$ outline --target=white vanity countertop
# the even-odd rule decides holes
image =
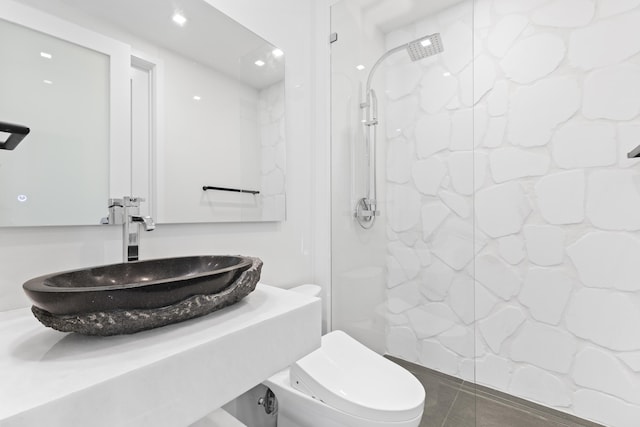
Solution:
[[[131,335],[108,337],[92,337],[58,332],[41,325],[27,308],[0,313],[0,426],[100,427],[129,426],[180,427],[193,423],[318,347],[321,335],[321,300],[281,289],[259,284],[255,291],[236,304],[201,318]]]

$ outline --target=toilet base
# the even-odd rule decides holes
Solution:
[[[298,391],[290,385],[289,369],[284,369],[263,383],[272,390],[278,400],[278,409],[277,422],[278,427],[418,427],[421,420],[421,415],[413,419],[396,422],[385,421],[384,422],[355,417],[330,407],[322,402]]]

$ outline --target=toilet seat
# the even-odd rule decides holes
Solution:
[[[320,348],[294,363],[290,370],[291,385],[298,390],[317,399],[338,410],[353,416],[378,421],[402,421],[416,418],[422,414],[425,395],[424,389],[418,380],[403,368],[377,354],[341,331],[334,331],[322,337],[322,344]]]

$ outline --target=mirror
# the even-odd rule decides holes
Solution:
[[[64,26],[92,33],[129,49],[129,60],[124,66],[127,77],[126,93],[106,95],[90,88],[72,90],[85,95],[86,99],[68,102],[78,110],[69,115],[82,125],[77,138],[83,148],[101,137],[100,149],[87,155],[83,161],[78,160],[78,147],[67,143],[71,138],[57,128],[55,143],[49,134],[42,136],[44,142],[36,145],[39,127],[31,124],[36,119],[1,115],[8,105],[0,104],[0,120],[29,124],[33,131],[17,150],[0,152],[0,181],[9,183],[17,176],[27,183],[32,178],[31,174],[14,175],[35,156],[48,156],[38,146],[45,145],[56,151],[55,167],[45,173],[54,184],[47,192],[49,197],[30,214],[28,223],[16,224],[12,218],[16,212],[1,204],[3,200],[17,197],[15,188],[8,196],[5,184],[0,189],[0,225],[74,225],[97,224],[106,213],[107,198],[131,194],[147,198],[144,214],[153,215],[157,223],[179,223],[245,221],[279,221],[285,219],[284,57],[283,52],[218,11],[203,0],[139,0],[132,2],[124,0],[20,0],[21,4],[64,22]],[[22,29],[104,56],[111,73],[99,79],[114,79],[114,57],[98,48],[85,46],[86,37],[77,35],[70,39],[47,30],[60,27],[60,23],[43,29],[41,20],[31,25],[21,23]],[[66,212],[62,223],[52,222],[49,215],[64,190],[76,195],[73,212],[79,212],[88,199],[94,199],[99,207],[72,218]],[[61,183],[60,173],[75,164],[90,162],[71,179],[75,185]],[[112,112],[102,116],[101,129],[78,115],[82,112],[104,111]],[[74,61],[73,76],[98,75]],[[113,119],[121,110],[126,111],[127,122],[114,127]],[[62,115],[71,110],[62,101],[52,101]],[[5,23],[15,25],[5,14],[2,7],[0,14]],[[129,104],[113,111],[121,97]],[[19,163],[16,154],[24,148],[24,163]],[[88,182],[101,182],[100,192]],[[10,201],[26,211],[27,204]],[[128,136],[113,136],[124,128]],[[31,106],[41,95],[32,93]],[[183,16],[186,21],[180,24],[176,14]],[[128,148],[117,147],[126,139]],[[0,0],[2,4],[14,3],[9,0]]]

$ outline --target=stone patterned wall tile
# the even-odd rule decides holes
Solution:
[[[480,29],[489,28],[492,24],[492,15],[491,11],[492,7],[492,0],[477,0],[474,4],[474,27],[476,30]]]
[[[419,360],[422,365],[435,370],[451,375],[455,375],[458,370],[458,356],[454,353],[444,348],[439,342],[426,340],[422,341],[419,356]]]
[[[573,410],[577,416],[592,420],[609,426],[624,427],[637,427],[640,416],[640,407],[628,403],[609,395],[595,391],[590,390],[580,389],[573,394]]]
[[[422,236],[422,232],[417,229],[410,229],[412,230],[405,231],[398,234],[399,239],[405,246],[409,247],[413,247],[417,241],[421,240]]]
[[[474,165],[474,151],[459,151],[450,153],[447,157],[447,163],[453,189],[457,192],[464,195],[469,195],[473,194],[474,188],[474,179],[473,175]]]
[[[447,265],[437,258],[434,258],[431,264],[427,267],[423,268],[420,279],[421,283],[420,292],[431,301],[444,301],[449,291],[454,275],[454,271]]]
[[[640,308],[636,302],[630,295],[599,289],[583,289],[574,294],[570,302],[565,316],[567,329],[575,335],[615,351],[640,351],[640,336],[637,325],[640,324]]]
[[[448,112],[435,115],[422,116],[417,122],[415,131],[416,139],[416,150],[419,158],[422,159],[426,158],[449,147],[451,135],[451,118]]]
[[[488,315],[497,304],[499,300],[481,285],[475,282],[470,276],[464,275],[457,275],[454,278],[449,291],[449,303],[452,309],[465,324],[471,324],[475,320],[482,319]]]
[[[402,138],[398,138],[388,142],[387,146],[386,169],[387,170],[386,177],[388,181],[401,184],[406,183],[411,179],[411,171],[406,165],[411,163],[413,159],[413,147],[409,142]]]
[[[494,148],[498,147],[502,145],[505,139],[505,134],[507,126],[507,122],[506,118],[502,117],[494,117],[489,120],[488,127],[485,137],[483,141],[483,146],[489,148]]]
[[[523,229],[528,256],[529,260],[535,264],[542,266],[551,266],[561,264],[564,258],[564,252],[566,233],[563,228],[555,226],[541,225],[526,225]]]
[[[476,256],[475,270],[476,280],[504,300],[508,300],[519,293],[522,283],[522,279],[514,268],[505,263],[494,255],[488,254]]]
[[[407,280],[406,274],[404,270],[395,257],[389,255],[386,257],[387,277],[387,287],[391,288],[399,285]]]
[[[452,217],[443,223],[433,236],[431,249],[433,254],[455,270],[459,271],[463,269],[473,260],[475,252],[480,251],[486,243],[480,236],[476,234],[471,221],[465,220],[456,217]]]
[[[474,334],[472,328],[464,326],[457,325],[437,336],[437,341],[441,343],[443,346],[461,356],[467,358],[471,358],[480,356],[482,355],[476,355],[475,342]]]
[[[389,245],[389,249],[391,253],[396,259],[405,273],[407,279],[413,279],[417,277],[421,269],[420,261],[417,255],[413,249],[400,242],[394,242]]]
[[[515,332],[525,319],[525,315],[521,309],[517,307],[510,306],[501,309],[497,312],[478,323],[478,328],[482,337],[494,353],[499,354],[503,342]]]
[[[416,96],[409,96],[387,103],[386,110],[386,134],[389,139],[398,136],[398,129],[403,130],[408,127],[413,126],[416,121],[419,108],[418,97]]]
[[[408,319],[406,315],[404,314],[395,314],[387,312],[384,317],[390,327],[393,326],[406,326],[408,323]]]
[[[499,80],[494,85],[487,98],[487,106],[489,115],[493,117],[505,115],[508,111],[509,105],[509,83],[505,80]]]
[[[586,216],[596,227],[608,230],[640,230],[640,215],[636,215],[640,210],[640,192],[636,182],[639,175],[631,170],[621,170],[611,169],[609,170],[598,170],[591,173],[588,180],[586,207]]]
[[[441,55],[443,63],[450,72],[456,74],[472,61],[473,57],[473,50],[470,41],[473,36],[471,26],[460,21],[456,21],[442,32],[442,37],[446,42],[446,49]]]
[[[471,207],[467,199],[461,196],[456,193],[448,191],[441,191],[439,194],[440,200],[446,205],[454,212],[460,217],[464,219],[468,218],[471,214]]]
[[[635,372],[640,372],[640,352],[628,352],[626,353],[621,353],[617,355],[620,360],[625,363],[628,368]]]
[[[514,92],[510,101],[510,109],[508,113],[508,138],[513,144],[528,147],[546,145],[550,141],[553,130],[556,126],[570,118],[579,108],[581,104],[581,93],[576,78],[567,76],[552,77],[539,81],[533,85],[520,87]]]
[[[634,236],[626,234],[597,231],[593,231],[585,235],[574,243],[567,247],[567,253],[577,270],[581,281],[585,286],[608,289],[616,289],[624,291],[640,291],[640,284],[637,275],[637,261],[640,257],[640,240]]]
[[[405,326],[399,326],[397,327],[390,327],[387,336],[387,347],[389,354],[411,362],[416,362],[418,359],[418,341],[412,329]]]
[[[576,171],[564,172],[547,175],[538,181],[535,187],[535,193],[538,207],[543,218],[549,223],[559,225],[581,223],[584,219],[584,206],[586,186],[585,174],[581,169]]]
[[[452,115],[452,130],[449,148],[452,151],[460,150],[469,151],[473,149],[474,143],[473,139],[474,135],[474,110],[469,108],[455,110]]]
[[[394,287],[390,288],[387,293],[387,307],[388,311],[394,314],[399,314],[415,307],[420,304],[420,300],[419,281],[410,281]]]
[[[621,363],[610,353],[594,347],[588,346],[577,354],[574,366],[572,372],[572,377],[576,384],[582,387],[610,394],[618,397],[628,402],[636,404],[640,404],[640,384],[633,377],[629,375],[625,366]]]
[[[639,6],[640,6],[640,0],[599,0],[598,5],[598,13],[599,17],[603,18],[629,11]]]
[[[552,139],[552,147],[553,159],[559,167],[567,169],[614,165],[617,159],[616,129],[614,125],[609,123],[571,121],[557,130]]]
[[[538,25],[565,28],[569,28],[582,27],[590,23],[595,14],[595,8],[596,4],[595,0],[555,0],[535,10],[532,16],[532,21]]]
[[[553,269],[532,267],[528,270],[519,299],[524,306],[528,307],[532,317],[538,321],[554,325],[559,325],[563,314],[572,292],[572,283],[564,269]]]
[[[508,386],[511,376],[512,363],[507,359],[496,356],[492,354],[488,354],[482,359],[476,360],[476,379],[477,383],[499,390],[506,390]]]
[[[458,372],[457,377],[470,382],[475,382],[475,359],[471,358],[467,358],[469,359],[464,359],[460,360],[458,367]]]
[[[490,167],[494,181],[501,183],[519,178],[545,175],[548,171],[550,166],[551,160],[547,152],[542,152],[526,150],[513,147],[506,147],[493,150],[489,156]]]
[[[414,249],[422,267],[431,265],[432,261],[432,257],[431,252],[427,245],[424,241],[420,240],[415,243]]]
[[[565,374],[569,372],[575,354],[577,350],[578,342],[574,336],[562,330],[552,326],[544,324],[531,322],[525,322],[522,328],[515,337],[511,344],[510,358],[515,361],[528,363],[547,370]]]
[[[509,79],[522,84],[527,84],[547,76],[555,70],[565,57],[566,49],[563,39],[555,34],[548,33],[539,33],[515,43],[500,63],[501,68]]]
[[[488,187],[477,192],[475,202],[477,225],[482,231],[491,237],[496,238],[519,232],[532,209],[521,185],[515,182],[510,182]]]
[[[470,107],[476,104],[486,94],[493,88],[497,75],[495,62],[486,55],[481,55],[476,58],[473,63],[466,67],[458,76],[460,87],[460,99],[463,105]]]
[[[414,331],[419,339],[429,338],[439,334],[449,329],[455,325],[455,315],[447,305],[442,303],[430,303],[409,310],[405,312]]]
[[[522,397],[547,405],[558,407],[568,407],[572,402],[572,397],[570,391],[560,378],[536,367],[530,366],[517,369],[514,374],[508,390],[515,395]]]
[[[448,168],[452,186],[455,191],[462,195],[472,195],[474,191],[482,187],[486,179],[486,173],[488,161],[488,157],[485,153],[469,151],[459,151],[455,152],[451,152],[447,157]]]
[[[582,110],[583,116],[592,119],[631,120],[640,113],[640,67],[632,64],[623,64],[593,71],[584,79],[584,92]]]
[[[397,232],[406,231],[418,224],[420,218],[421,202],[420,194],[414,189],[404,186],[393,184],[387,185],[387,217],[392,229]]]
[[[423,77],[423,71],[419,63],[413,62],[406,63],[403,63],[391,65],[386,67],[385,80],[385,93],[391,100],[396,100],[412,93],[415,91]]]
[[[404,164],[404,169],[410,172],[416,187],[422,194],[435,196],[438,192],[441,186],[442,181],[447,172],[447,168],[441,160],[435,157],[431,157],[426,159],[413,162],[411,169],[406,166],[412,162],[408,162]]]
[[[486,132],[489,117],[485,107],[478,106],[473,109],[461,109],[453,113],[452,118],[452,126],[451,139],[449,149],[453,151],[469,151],[473,149],[475,145],[479,145],[482,141]]]
[[[525,248],[525,243],[523,238],[516,235],[511,235],[498,239],[498,253],[504,260],[513,265],[516,265],[523,261],[526,255]]]
[[[439,112],[458,94],[458,82],[447,70],[440,65],[435,65],[430,67],[424,72],[424,76],[421,81],[421,86],[420,97],[422,109],[429,114],[434,114]]]
[[[499,20],[491,30],[487,39],[487,43],[488,51],[497,58],[503,58],[515,41],[517,39],[527,26],[529,21],[527,17],[522,15],[508,15]]]
[[[637,165],[640,161],[640,159],[636,158],[629,159],[626,155],[640,144],[640,124],[623,122],[618,124],[618,145],[619,149],[618,154],[618,166],[624,168]]]
[[[572,66],[586,70],[613,65],[631,57],[640,51],[640,28],[637,24],[640,19],[640,11],[634,11],[608,19],[599,21],[584,28],[575,30],[571,34],[569,45],[569,60]]]
[[[520,0],[516,1],[510,0],[494,0],[494,5],[495,9],[498,14],[506,15],[514,13],[528,13],[533,11],[537,8],[549,1],[550,0]]]
[[[451,210],[443,203],[439,201],[435,201],[424,204],[421,210],[422,225],[423,233],[423,239],[427,241],[433,233],[451,213]]]

